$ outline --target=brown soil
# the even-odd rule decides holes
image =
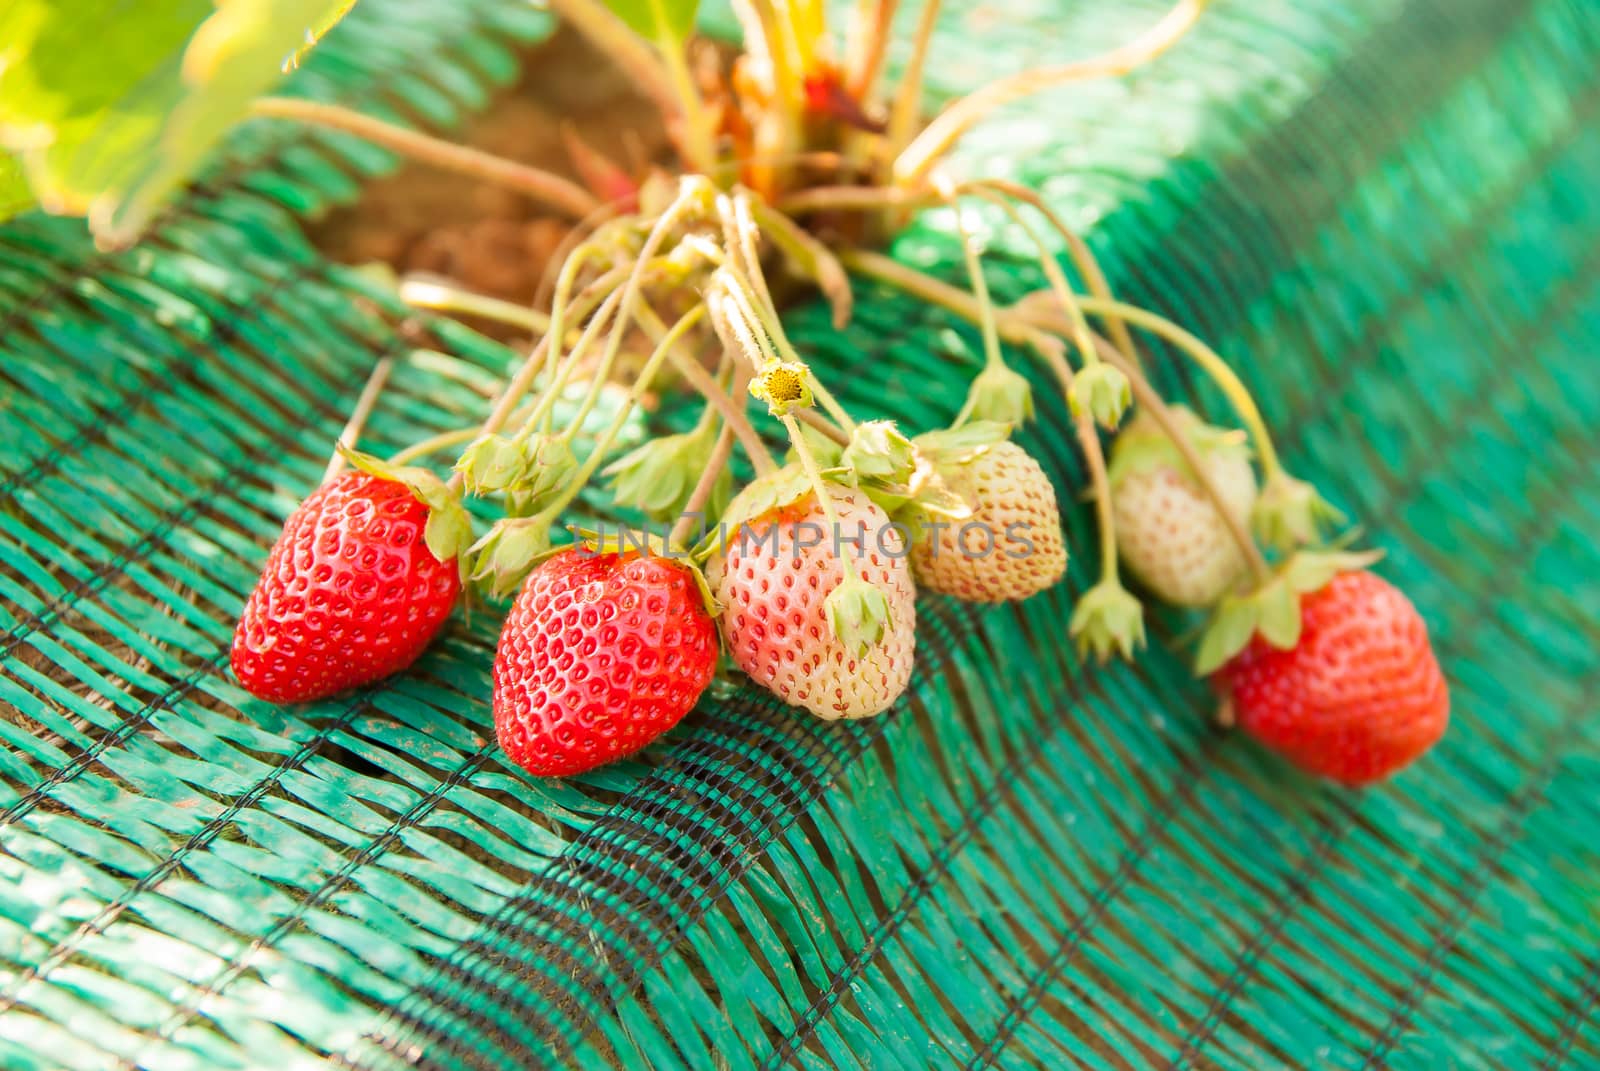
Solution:
[[[353,265],[381,261],[402,272],[417,271],[446,276],[469,289],[514,301],[531,302],[550,258],[566,233],[569,225],[523,195],[469,178],[420,165],[406,165],[389,177],[368,183],[360,201],[331,213],[311,228],[312,241],[335,260]],[[597,152],[636,175],[668,153],[668,142],[656,111],[608,61],[571,30],[563,30],[524,56],[520,81],[498,94],[488,109],[445,137],[576,179],[561,131],[568,124]],[[512,336],[489,325],[477,325],[503,338]]]

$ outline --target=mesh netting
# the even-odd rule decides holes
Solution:
[[[363,445],[380,452],[469,419],[515,355],[443,320],[420,320],[309,247],[296,219],[343,199],[393,160],[349,138],[255,123],[135,251],[97,254],[77,222],[25,216],[0,229],[0,1064],[7,1068],[446,1067],[1285,1067],[1600,1067],[1599,729],[1592,715],[1600,679],[1600,380],[1592,360],[1600,339],[1600,11],[1588,0],[1222,1],[1181,48],[1126,83],[1087,86],[1014,109],[965,143],[956,168],[1027,181],[1085,230],[1120,293],[1187,323],[1241,363],[1294,470],[1311,477],[1389,553],[1383,567],[1427,616],[1454,695],[1454,726],[1438,750],[1391,785],[1357,794],[1318,785],[1206,720],[1210,699],[1173,649],[1190,622],[1161,617],[1139,666],[1086,667],[1062,641],[1073,598],[1094,579],[1093,527],[1063,409],[1040,378],[1041,419],[1023,438],[1063,490],[1074,567],[1060,589],[1020,606],[983,612],[933,597],[919,604],[919,667],[907,700],[868,724],[820,724],[752,690],[721,689],[643,757],[560,783],[528,779],[494,749],[487,699],[496,615],[461,616],[405,677],[321,704],[283,709],[248,698],[225,671],[231,626],[281,520],[318,477],[328,444],[378,358],[401,358]],[[547,19],[519,4],[365,0],[295,77],[293,90],[440,127],[481,106]],[[925,430],[955,413],[970,369],[944,358],[947,317],[861,284],[855,323],[841,336],[815,307],[793,313],[792,334],[860,406]],[[1145,26],[1164,4],[1095,2],[953,9],[932,65],[945,92],[1043,57],[1087,53]],[[900,258],[960,278],[947,217],[930,212],[895,247]],[[990,219],[996,291],[1007,300],[1038,284],[1018,236]],[[1226,410],[1158,345],[1149,360],[1162,387],[1220,420]]]

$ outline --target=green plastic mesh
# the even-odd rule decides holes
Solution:
[[[1357,794],[1314,783],[1206,719],[1211,700],[1177,648],[1191,621],[1161,616],[1138,666],[1086,666],[1064,644],[1064,620],[1096,566],[1090,512],[1075,504],[1066,519],[1076,557],[1067,583],[1024,605],[984,612],[932,597],[919,604],[919,668],[906,701],[868,724],[820,724],[750,690],[723,689],[643,757],[561,783],[528,779],[495,751],[487,700],[496,615],[459,616],[429,655],[400,680],[321,704],[283,709],[247,697],[225,672],[230,627],[281,520],[318,477],[327,445],[378,357],[402,359],[364,442],[376,451],[466,421],[515,355],[449,322],[427,320],[424,350],[392,300],[312,250],[296,219],[345,199],[393,160],[347,137],[253,124],[137,250],[98,254],[77,222],[27,216],[0,227],[0,1060],[5,1068],[587,1067],[1600,1068],[1600,722],[1593,717],[1600,683],[1600,272],[1600,12],[1590,0],[1222,0],[1182,48],[1126,82],[1089,85],[1014,108],[965,143],[953,166],[1033,184],[1087,233],[1119,292],[1188,324],[1241,363],[1288,457],[1356,519],[1428,619],[1454,694],[1453,728],[1436,752],[1390,785]],[[447,127],[515,73],[515,46],[547,31],[546,16],[504,1],[365,0],[295,77],[293,90]],[[862,284],[856,321],[839,335],[816,307],[795,310],[792,333],[858,405],[926,429],[955,412],[969,367],[947,357],[949,318]],[[936,44],[935,86],[948,93],[1029,61],[1092,51],[1149,24],[1162,0],[955,6]],[[1040,379],[1041,419],[1025,436],[1071,504],[1085,483],[1060,404]],[[894,248],[907,261],[959,279],[947,216],[929,212]],[[1005,299],[1038,284],[1018,236],[989,219],[994,286]],[[1226,411],[1158,345],[1149,358],[1162,387],[1220,419]]]

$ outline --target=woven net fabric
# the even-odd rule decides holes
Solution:
[[[1086,233],[1119,292],[1187,324],[1241,364],[1294,471],[1313,478],[1364,530],[1427,618],[1454,694],[1453,727],[1439,749],[1391,785],[1355,794],[1309,781],[1207,719],[1211,698],[1184,666],[1181,618],[1152,620],[1153,648],[1136,666],[1086,666],[1065,644],[1064,621],[1095,573],[1093,527],[1062,405],[1040,377],[1040,420],[1022,437],[1061,488],[1074,563],[1062,587],[1020,606],[984,611],[932,597],[919,604],[919,666],[907,700],[867,724],[819,724],[750,689],[716,688],[682,726],[638,759],[559,783],[525,777],[495,750],[487,701],[495,615],[459,616],[427,657],[399,680],[323,703],[284,709],[250,699],[225,671],[230,628],[281,520],[318,477],[327,446],[378,358],[398,361],[365,443],[377,451],[470,420],[515,355],[446,320],[415,321],[384,292],[315,253],[298,225],[395,161],[339,135],[252,124],[136,250],[98,253],[75,222],[29,215],[0,227],[0,1060],[8,1068],[922,1068],[1600,1068],[1600,475],[1600,194],[1600,10],[1588,0],[1220,0],[1189,42],[1126,82],[1088,85],[1016,107],[964,143],[953,168],[1027,182]],[[549,20],[516,3],[364,0],[295,77],[292,90],[439,128],[482,106]],[[850,330],[834,333],[816,307],[793,311],[791,332],[855,405],[930,429],[958,409],[967,375],[948,317],[863,283]],[[1093,2],[952,7],[935,44],[936,89],[950,93],[1021,64],[1110,45],[1148,24],[1164,4]],[[986,217],[993,287],[1007,300],[1041,283],[1020,235]],[[895,256],[959,280],[950,218],[935,211],[896,242]],[[1148,362],[1164,390],[1218,419],[1227,411],[1173,353],[1152,345]]]

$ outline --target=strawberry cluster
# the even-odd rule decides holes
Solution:
[[[1349,785],[1377,781],[1417,758],[1443,734],[1449,697],[1420,616],[1401,593],[1368,570],[1376,557],[1329,546],[1323,534],[1338,517],[1315,490],[1283,469],[1254,405],[1224,362],[1191,336],[1144,309],[1073,294],[1053,260],[1044,260],[1051,289],[1002,310],[989,302],[972,243],[964,240],[974,299],[863,251],[850,264],[969,316],[982,327],[986,358],[951,426],[912,436],[887,420],[854,420],[789,343],[767,286],[760,242],[775,233],[785,251],[806,256],[843,321],[850,313],[843,269],[826,249],[743,190],[728,194],[691,175],[672,188],[641,188],[638,214],[608,222],[566,262],[551,306],[550,327],[480,427],[418,444],[387,460],[343,450],[354,471],[334,476],[291,516],[240,619],[232,652],[235,675],[251,693],[278,702],[306,701],[374,682],[411,664],[437,635],[462,590],[515,597],[503,624],[492,676],[495,731],[508,757],[534,775],[566,777],[639,752],[691,712],[722,665],[792,707],[824,720],[867,718],[891,709],[906,690],[915,663],[918,589],[983,605],[1027,599],[1061,582],[1068,559],[1057,490],[1041,464],[1010,436],[1034,415],[1031,381],[1005,363],[1001,333],[1032,350],[1056,373],[1085,456],[1100,529],[1100,579],[1078,598],[1067,632],[1086,655],[1132,657],[1144,641],[1144,600],[1209,614],[1196,659],[1243,730],[1308,771]],[[1088,330],[1087,313],[1154,331],[1191,354],[1237,407],[1246,429],[1220,429],[1158,398],[1128,342],[1108,343]],[[694,428],[611,456],[627,417],[669,365],[706,403]],[[552,539],[577,494],[607,476],[616,505],[671,528]],[[410,462],[444,441],[467,442],[448,481]],[[789,454],[776,460],[745,414],[752,399],[784,430]],[[503,515],[475,540],[465,496],[495,502]],[[604,417],[599,402],[616,378],[630,380],[626,402]],[[742,447],[757,477],[735,489],[728,459]],[[1123,564],[1144,598],[1122,585]],[[954,206],[966,192],[939,187]]]

